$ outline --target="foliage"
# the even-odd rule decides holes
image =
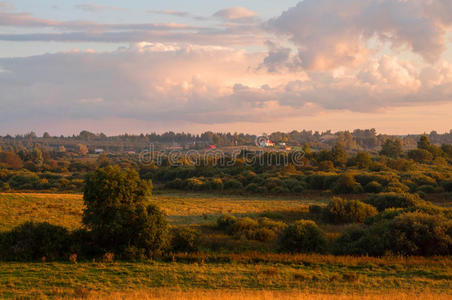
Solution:
[[[125,249],[132,246],[143,250],[146,256],[151,256],[163,250],[166,245],[167,231],[167,226],[164,214],[154,205],[146,205],[146,199],[150,195],[152,187],[150,183],[140,179],[137,173],[132,170],[122,170],[116,166],[110,166],[105,168],[100,168],[87,176],[84,194],[84,202],[87,207],[84,211],[83,222],[92,232],[98,246],[107,251],[112,251],[120,255],[125,253]]]
[[[14,228],[10,231],[6,232],[0,234],[0,259],[4,260],[29,261],[45,259],[52,260],[65,258],[63,257],[67,254],[70,237],[69,233],[66,228],[46,223],[41,223],[27,222]]]
[[[316,224],[316,223],[310,220],[298,220],[294,225],[289,225],[283,233],[281,240],[281,245],[283,249],[291,252],[316,253],[322,253],[326,251],[327,247],[327,241],[325,235],[321,230]]]
[[[346,223],[363,223],[366,218],[376,215],[378,213],[376,208],[368,204],[366,204],[357,200],[346,200],[338,197],[334,197],[329,203],[325,210],[325,218],[328,222],[337,224]]]
[[[357,182],[352,174],[348,173],[344,173],[339,176],[336,183],[335,184],[332,191],[336,194],[341,194],[358,193],[362,191],[362,186]]]
[[[195,252],[199,250],[200,240],[200,232],[193,228],[187,227],[185,228],[176,228],[172,230],[171,235],[171,250],[174,252]]]
[[[388,208],[406,208],[415,207],[425,202],[418,196],[414,194],[402,193],[394,193],[381,193],[376,195],[372,195],[367,198],[364,202],[373,206],[377,208],[379,211],[383,211]]]

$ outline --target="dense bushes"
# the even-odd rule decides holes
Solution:
[[[382,193],[375,195],[369,196],[364,202],[371,205],[375,207],[380,211],[383,211],[388,208],[408,208],[417,206],[425,203],[418,195],[405,193]]]
[[[174,252],[195,252],[199,250],[200,240],[200,232],[192,228],[186,227],[188,228],[176,228],[172,230],[171,237],[171,250]]]
[[[64,258],[67,254],[69,250],[70,238],[70,234],[65,228],[47,223],[40,223],[28,222],[19,226],[8,232],[0,233],[0,259],[5,260],[27,261],[47,259],[51,260]]]
[[[452,222],[440,215],[432,215],[419,212],[412,212],[400,213],[400,211],[393,210],[368,227],[354,227],[347,230],[337,239],[334,248],[335,254],[352,254],[380,256],[389,253],[400,255],[416,255],[421,256],[444,255],[448,255],[452,254]]]
[[[337,180],[333,188],[333,193],[338,194],[360,193],[363,190],[361,185],[356,181],[353,175],[348,173],[343,173],[345,174],[340,175]]]
[[[283,233],[281,240],[281,245],[283,249],[291,252],[314,253],[324,253],[327,249],[327,240],[324,233],[320,229],[316,224],[316,223],[310,220],[298,220],[294,225],[289,225]]]
[[[366,218],[372,216],[376,215],[378,213],[376,208],[368,204],[366,204],[356,200],[346,200],[338,197],[334,197],[329,203],[325,210],[325,218],[328,222],[337,224],[344,223],[363,223]]]
[[[217,220],[217,225],[218,229],[222,230],[238,239],[244,238],[250,240],[255,240],[264,242],[267,241],[275,240],[282,231],[286,226],[284,223],[271,220],[267,218],[259,218],[258,220],[252,219],[248,217],[242,218],[237,218],[232,216],[226,215],[221,215]]]

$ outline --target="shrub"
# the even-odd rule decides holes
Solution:
[[[431,162],[433,159],[433,154],[426,150],[422,149],[416,149],[408,151],[408,157],[413,160],[417,162],[422,163]]]
[[[323,213],[323,209],[324,209],[322,206],[318,205],[310,205],[309,208],[309,213],[315,215],[319,215]]]
[[[368,227],[353,227],[348,229],[335,241],[334,250],[334,254],[352,254],[361,255],[366,254],[375,256],[379,256],[389,253],[400,255],[413,255],[420,256],[443,255],[450,255],[452,252],[452,221],[439,213],[427,213],[419,211],[407,212],[406,209],[389,209],[366,220]]]
[[[333,162],[329,160],[324,160],[326,161],[321,161],[319,164],[319,169],[323,171],[327,171],[334,170],[334,164]]]
[[[0,182],[0,191],[9,191],[10,189],[10,185],[6,182]]]
[[[47,260],[61,259],[68,253],[68,246],[70,239],[69,233],[65,228],[47,223],[41,223],[27,222],[14,228],[8,232],[1,233],[0,238],[0,258],[4,260],[31,261],[44,258]]]
[[[108,166],[91,173],[87,176],[84,194],[84,202],[86,206],[83,217],[83,222],[92,232],[97,245],[107,251],[114,252],[120,256],[125,253],[125,249],[129,247],[135,247],[143,250],[148,257],[158,253],[166,247],[167,239],[167,225],[165,216],[159,208],[154,205],[145,205],[147,198],[151,192],[152,186],[149,182],[141,180],[135,170],[122,170],[116,166]]]
[[[228,179],[224,181],[224,189],[235,190],[239,190],[243,188],[243,186],[241,182],[235,179]]]
[[[281,186],[279,186],[272,189],[272,191],[273,193],[278,194],[285,194],[290,193],[290,191],[287,187]]]
[[[358,193],[362,191],[362,186],[354,179],[353,175],[346,173],[340,175],[336,183],[333,188],[333,193],[337,194],[341,194]]]
[[[195,252],[199,250],[200,238],[200,232],[192,228],[177,228],[172,231],[171,246],[172,251],[177,252]]]
[[[259,227],[259,225],[257,221],[248,217],[244,217],[246,218],[237,219],[237,221],[232,224],[228,229],[229,234],[234,235],[238,237],[242,236],[246,236],[248,231],[252,231]]]
[[[248,192],[255,193],[264,193],[268,190],[263,186],[260,186],[254,183],[250,183],[250,184],[246,186],[245,190]]]
[[[364,188],[365,192],[370,193],[379,193],[383,191],[383,186],[379,183],[376,181],[371,181],[373,182],[369,182]]]
[[[429,185],[422,185],[417,188],[417,192],[418,191],[429,194],[431,193],[435,193],[436,191],[436,190],[435,186]]]
[[[375,207],[380,211],[382,211],[388,208],[406,208],[415,207],[420,204],[425,203],[420,197],[414,194],[402,193],[380,193],[380,194],[369,196],[364,202],[371,205]]]
[[[282,236],[281,241],[282,249],[292,252],[312,253],[313,252],[318,253],[322,253],[326,251],[327,245],[327,241],[325,235],[316,224],[316,223],[310,220],[299,220],[294,224],[287,227]]]
[[[209,180],[209,189],[212,190],[223,190],[224,186],[223,182],[221,178],[211,178],[213,179]]]
[[[217,227],[221,230],[228,230],[229,227],[236,222],[237,222],[237,218],[233,216],[229,215],[221,215],[217,220]]]
[[[387,185],[385,189],[385,192],[390,193],[407,193],[410,189],[409,187],[401,183],[397,180],[394,180]]]
[[[316,174],[310,175],[306,177],[306,181],[308,184],[310,189],[319,190],[323,190],[332,188],[332,187],[336,181],[338,176],[336,175],[331,175],[323,173],[321,174]]]
[[[282,230],[286,228],[286,224],[283,222],[275,221],[265,217],[263,217],[258,219],[259,227],[261,227],[269,229],[275,232],[282,232]]]
[[[334,197],[329,203],[325,210],[325,216],[328,222],[339,224],[340,223],[362,223],[368,217],[376,215],[378,213],[376,208],[368,204],[366,204],[356,200],[346,200],[338,197]]]
[[[441,186],[443,187],[446,192],[452,192],[452,180],[449,180],[441,182]]]
[[[452,252],[452,236],[450,235],[452,227],[452,222],[441,216],[424,214],[425,213],[414,212],[400,215],[395,218],[390,227],[392,234],[392,251],[397,254],[422,256],[443,255],[450,255]]]

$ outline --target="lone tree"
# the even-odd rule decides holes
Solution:
[[[84,194],[84,202],[87,207],[84,211],[83,222],[91,231],[96,245],[106,252],[113,252],[120,256],[144,256],[149,257],[159,253],[166,246],[167,236],[167,225],[164,214],[154,205],[148,205],[146,201],[152,190],[152,182],[141,180],[135,170],[122,170],[117,166],[107,166],[88,174]]]

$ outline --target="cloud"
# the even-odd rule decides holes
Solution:
[[[181,17],[189,17],[192,15],[187,12],[178,11],[170,10],[148,10],[147,12],[151,14],[166,15]]]
[[[381,43],[387,43],[394,49],[405,49],[420,55],[426,61],[430,63],[438,61],[445,48],[445,35],[452,22],[451,4],[443,0],[412,0],[408,1],[396,0],[348,0],[344,1],[328,0],[304,0],[286,11],[280,16],[271,20],[267,24],[267,28],[279,34],[285,34],[298,48],[299,55],[304,68],[314,70],[327,70],[343,66],[356,67],[367,61],[371,52],[371,45],[376,43],[375,39]]]
[[[230,21],[240,21],[254,19],[257,15],[255,12],[243,7],[231,7],[233,8],[223,9],[218,11],[212,16],[217,17]]]
[[[0,72],[0,102],[4,108],[0,112],[0,119],[3,123],[18,119],[27,119],[33,117],[75,120],[85,119],[96,120],[112,118],[168,123],[175,122],[188,122],[202,124],[214,124],[238,122],[256,122],[281,121],[288,117],[298,117],[310,115],[324,111],[344,110],[358,112],[377,112],[393,107],[452,102],[452,64],[443,62],[435,66],[426,65],[420,66],[403,59],[387,56],[371,59],[358,71],[328,72],[315,72],[307,73],[301,70],[269,73],[259,68],[267,54],[263,52],[252,53],[227,47],[172,43],[160,43],[140,42],[113,52],[76,51],[23,58],[0,59],[0,67],[7,72]]]
[[[85,4],[81,4],[75,5],[75,8],[85,11],[93,13],[105,11],[119,11],[123,10],[123,9],[113,6],[107,6],[99,4],[91,3],[87,3]]]
[[[14,10],[15,8],[14,4],[12,4],[8,2],[4,1],[0,1],[0,10]]]

